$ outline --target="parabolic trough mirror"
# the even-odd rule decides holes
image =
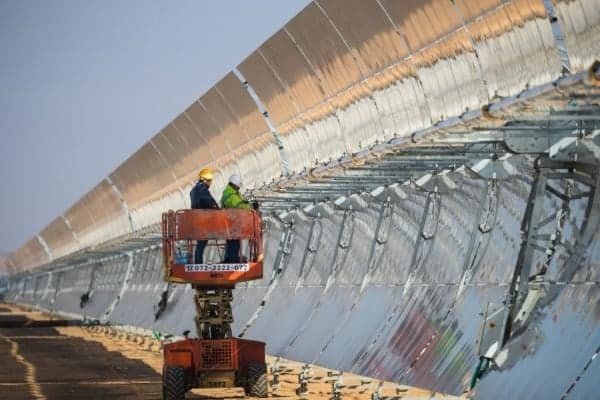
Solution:
[[[600,334],[600,106],[600,8],[596,0],[557,1],[447,1],[407,2],[348,0],[318,0],[310,4],[80,200],[17,251],[9,261],[10,275],[0,285],[8,300],[95,319],[177,334],[193,328],[194,303],[189,285],[169,285],[163,282],[159,217],[165,210],[189,208],[189,188],[199,167],[211,164],[218,172],[212,187],[218,194],[231,173],[239,173],[247,184],[246,196],[259,202],[264,222],[264,279],[237,286],[233,300],[233,334],[266,342],[269,354],[457,395],[471,389],[474,398],[598,398]]]

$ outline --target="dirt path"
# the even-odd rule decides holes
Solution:
[[[161,399],[161,382],[162,358],[160,342],[151,337],[130,333],[116,327],[55,326],[65,322],[53,319],[44,313],[28,310],[11,305],[0,304],[0,399],[115,399]],[[347,373],[338,378],[339,372],[311,365],[304,398],[315,399],[330,399],[336,380],[343,399],[369,399],[381,382]],[[270,396],[286,399],[297,399],[296,391],[300,386],[298,377],[303,368],[302,363],[268,357],[269,369]],[[381,396],[408,399],[456,399],[456,397],[434,394],[430,391],[384,382],[380,391]],[[185,397],[191,399],[215,399],[244,398],[244,392],[240,389],[195,389]],[[274,380],[271,368],[276,365],[279,384],[273,384]]]

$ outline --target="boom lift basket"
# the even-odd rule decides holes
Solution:
[[[166,281],[178,283],[190,283],[203,286],[219,287],[232,287],[238,282],[248,281],[262,278],[263,268],[262,220],[259,212],[252,210],[235,209],[205,210],[171,210],[162,214],[162,237],[164,276]],[[215,241],[222,244],[229,240],[248,241],[248,256],[235,263],[195,263],[193,259],[193,250],[197,240]]]

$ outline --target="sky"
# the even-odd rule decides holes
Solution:
[[[0,0],[0,225],[0,255],[15,250],[36,234],[108,175],[129,156],[308,4],[310,0],[185,0],[169,1],[147,0],[57,0],[47,1],[25,0]]]

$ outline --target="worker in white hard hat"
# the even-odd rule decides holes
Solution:
[[[249,202],[244,199],[240,193],[240,189],[242,186],[242,180],[240,176],[236,174],[230,176],[228,184],[224,190],[221,199],[221,205],[224,209],[229,208],[248,209],[252,208]],[[240,257],[239,253],[240,249],[240,240],[228,240],[226,244],[224,262],[227,263],[235,263],[240,261]]]
[[[193,209],[218,209],[219,207],[209,190],[210,186],[212,182],[214,173],[212,168],[208,167],[201,169],[198,175],[198,181],[192,189],[190,193],[191,207]],[[197,240],[194,258],[194,263],[203,263],[203,256],[204,250],[207,244],[207,240]]]

